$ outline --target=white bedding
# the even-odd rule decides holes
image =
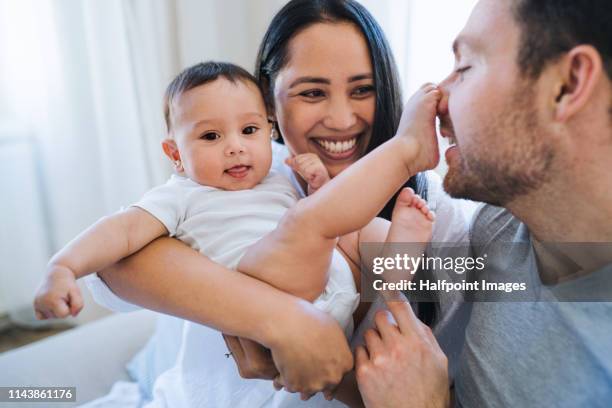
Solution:
[[[140,392],[138,384],[135,382],[117,381],[113,386],[109,394],[103,397],[79,406],[81,408],[132,408],[140,408],[146,402]]]

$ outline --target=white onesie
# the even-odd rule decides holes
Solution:
[[[260,184],[249,190],[227,191],[201,185],[189,179],[175,175],[165,184],[150,191],[134,205],[147,211],[163,223],[171,235],[186,243],[216,262],[235,269],[248,248],[276,227],[286,211],[297,202],[299,196],[289,180],[274,170]],[[296,399],[285,393],[276,393],[269,381],[255,380],[245,380],[240,377],[234,361],[225,357],[227,350],[219,332],[199,324],[186,322],[184,326],[181,349],[175,366],[161,375],[155,383],[154,398],[149,406],[190,407],[238,407],[285,406]],[[340,323],[349,338],[353,328],[352,314],[357,306],[359,298],[350,268],[338,251],[334,250],[329,273],[329,280],[323,294],[313,303],[316,307],[330,314]]]

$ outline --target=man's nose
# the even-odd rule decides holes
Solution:
[[[236,135],[230,135],[227,139],[225,150],[225,154],[228,156],[232,156],[239,155],[245,153],[245,147],[243,141],[240,136]]]
[[[355,125],[357,121],[357,118],[353,107],[348,99],[338,97],[331,100],[327,114],[323,123],[326,127],[335,130],[345,130],[349,129]]]

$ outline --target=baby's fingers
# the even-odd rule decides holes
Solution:
[[[296,161],[295,156],[290,156],[285,159],[285,164],[292,166],[295,162]]]
[[[281,376],[279,374],[273,381],[273,386],[277,392],[283,389],[284,385],[284,383]]]
[[[49,293],[42,295],[37,295],[34,302],[34,307],[35,315],[38,320],[44,320],[54,318],[53,311],[55,300]]]
[[[53,317],[58,318],[64,318],[69,316],[70,314],[70,309],[69,305],[67,301],[63,299],[59,299],[61,300],[56,301],[53,306],[52,313]]]
[[[286,158],[285,162],[292,170],[298,173],[301,177],[306,178],[308,177],[306,172],[302,164],[297,157]]]
[[[76,285],[70,289],[68,296],[68,301],[70,308],[70,313],[73,317],[77,315],[82,309],[84,304],[82,296],[79,289]]]
[[[57,318],[64,318],[69,316],[70,312],[69,306],[67,304],[62,298],[58,300],[48,302],[44,302],[47,304],[37,307],[35,312],[38,319],[41,320]]]

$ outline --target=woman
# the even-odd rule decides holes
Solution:
[[[283,155],[313,151],[321,157],[333,177],[367,152],[393,136],[399,120],[401,110],[398,80],[390,50],[380,28],[370,14],[357,2],[330,0],[321,1],[295,0],[286,5],[272,21],[260,48],[256,73],[262,85],[270,110],[288,149],[276,146],[275,163],[301,186],[305,183],[282,165]],[[251,339],[269,348],[283,383],[288,390],[310,393],[334,387],[354,363],[347,342],[335,321],[306,302],[279,291],[265,284],[214,263],[174,239],[164,238],[156,241],[120,264],[99,274],[114,293],[134,304],[197,322],[231,335]],[[462,237],[466,230],[465,216],[451,205],[441,189],[439,179],[433,174],[413,176],[408,185],[427,198],[439,221],[434,229],[434,241],[453,241],[453,234]],[[102,282],[93,282],[93,292],[108,307],[125,308]],[[252,368],[243,375],[274,378],[275,370]],[[253,345],[245,341],[241,350],[245,351],[247,360]],[[393,199],[381,215],[388,219]]]

